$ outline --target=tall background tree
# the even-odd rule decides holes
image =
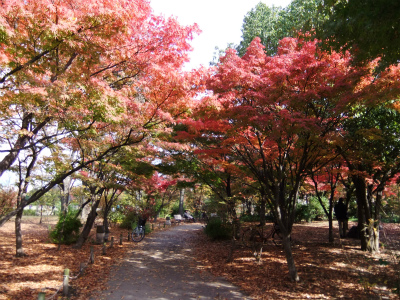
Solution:
[[[317,31],[318,35],[322,40],[326,40],[328,47],[333,47],[337,50],[342,49],[343,51],[350,50],[354,56],[354,61],[357,63],[373,61],[376,58],[380,58],[379,66],[378,70],[382,70],[390,65],[399,63],[400,57],[400,21],[398,17],[400,9],[400,2],[396,0],[382,0],[378,1],[368,0],[324,0],[324,10],[329,19],[320,26]]]
[[[264,3],[260,2],[251,10],[247,13],[243,21],[242,30],[242,40],[236,49],[241,57],[244,55],[248,46],[255,37],[261,38],[261,42],[265,47],[266,54],[272,55],[276,54],[278,49],[279,41],[285,37],[297,37],[299,31],[306,32],[311,31],[321,22],[326,18],[321,9],[323,3],[322,0],[294,0],[286,8],[272,6],[271,8]]]

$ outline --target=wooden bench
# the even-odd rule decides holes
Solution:
[[[175,223],[176,223],[180,224],[182,220],[182,216],[179,214],[175,215],[174,214],[174,219]]]

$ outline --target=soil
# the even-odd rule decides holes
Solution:
[[[57,219],[46,217],[40,225],[37,217],[23,217],[23,243],[26,256],[19,258],[15,257],[14,222],[9,222],[0,228],[0,299],[37,300],[39,292],[46,292],[46,298],[79,300],[96,299],[158,299],[190,299],[196,295],[211,299],[239,299],[264,299],[400,299],[394,290],[400,288],[400,268],[398,259],[400,255],[400,224],[383,224],[381,234],[382,247],[381,252],[373,255],[359,250],[361,242],[351,239],[340,239],[335,226],[335,243],[328,244],[328,222],[295,224],[293,232],[293,253],[300,280],[296,283],[290,281],[284,254],[281,248],[269,242],[264,246],[260,262],[256,260],[252,251],[237,242],[233,252],[233,261],[227,262],[232,243],[228,241],[213,241],[204,235],[200,224],[186,224],[164,228],[164,220],[151,224],[154,231],[138,244],[127,240],[127,231],[114,226],[110,229],[115,241],[113,247],[107,242],[107,251],[103,254],[103,246],[95,243],[95,231],[92,232],[88,242],[80,249],[63,245],[59,248],[48,240],[49,226],[54,225]],[[66,268],[70,269],[70,283],[69,298],[61,296],[63,273]],[[89,263],[90,248],[94,249],[94,263]],[[123,243],[118,243],[122,233]]]
[[[210,242],[208,238],[201,234],[196,238],[197,245],[197,257],[207,269],[215,275],[222,276],[248,293],[256,299],[356,299],[360,300],[385,299],[399,299],[400,277],[400,228],[399,224],[383,224],[380,232],[382,245],[380,253],[372,254],[360,250],[360,241],[355,239],[339,239],[338,227],[334,227],[335,243],[328,243],[328,222],[316,222],[315,223],[295,224],[293,228],[292,241],[294,258],[300,281],[296,283],[290,281],[285,257],[282,247],[278,247],[270,241],[264,245],[261,260],[257,261],[252,250],[244,247],[238,243],[233,254],[233,262],[227,262],[231,241],[216,241]],[[357,224],[349,224],[350,227]]]

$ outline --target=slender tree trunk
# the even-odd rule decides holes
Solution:
[[[291,280],[297,282],[300,280],[298,275],[293,256],[292,251],[290,234],[284,234],[283,237],[283,245],[286,258],[288,266],[289,272],[289,276]]]
[[[79,216],[82,212],[85,206],[91,202],[91,199],[88,199],[87,201],[82,204],[76,214],[76,216]]]
[[[329,217],[329,243],[333,243],[334,242],[333,229],[333,219],[331,214]]]
[[[251,215],[252,211],[252,201],[250,200],[246,200],[245,204],[246,206],[246,213],[247,215]]]
[[[264,196],[262,196],[261,199],[259,214],[260,220],[260,225],[264,226],[266,222],[265,213],[266,215],[266,201]]]
[[[353,176],[353,180],[355,187],[357,202],[358,224],[359,235],[361,240],[361,250],[367,251],[368,243],[368,239],[369,239],[366,226],[366,221],[370,218],[367,204],[366,189],[367,188],[366,184],[365,179],[358,176]]]
[[[229,248],[228,256],[226,262],[229,263],[233,261],[233,254],[236,248],[236,237],[235,239],[234,236],[231,241],[231,244]],[[234,231],[233,236],[235,235],[235,228]]]
[[[376,253],[380,251],[379,247],[379,243],[380,235],[379,237],[380,215],[380,210],[382,197],[381,192],[382,194],[383,187],[379,187],[377,191],[376,199],[375,204],[375,211],[373,215],[374,220],[372,218],[368,220],[368,228],[369,238],[367,242],[367,250],[372,253]]]
[[[184,213],[183,209],[184,201],[184,190],[183,187],[180,191],[179,210],[179,214],[183,215]]]
[[[99,200],[95,201],[87,218],[84,228],[81,233],[74,247],[80,249],[86,241],[89,235],[97,216],[97,212],[96,211],[100,202],[100,198]]]
[[[110,210],[111,212],[112,204],[109,205],[105,205],[107,206],[104,208],[103,225],[105,232],[106,233],[110,232],[109,231],[109,226],[108,217]]]
[[[374,220],[369,220],[368,228],[369,238],[367,244],[367,251],[372,252],[370,253],[375,253],[379,252],[379,224],[378,222],[374,222]],[[378,224],[378,226],[375,225]]]
[[[21,210],[16,214],[15,221],[15,226],[16,244],[16,255],[17,257],[21,257],[25,255],[24,252],[23,248],[22,235],[21,221],[23,213],[23,210]]]
[[[358,226],[359,236],[361,240],[361,250],[365,251],[367,250],[368,242],[368,238],[366,230],[365,221],[366,223],[364,212],[364,207],[362,203],[358,203],[357,211],[358,217]]]
[[[60,185],[59,185],[61,189],[61,213],[67,212],[69,203],[70,201],[70,193],[71,177],[66,177]]]
[[[278,223],[280,232],[282,236],[283,244],[284,251],[288,266],[289,272],[289,276],[291,280],[297,282],[300,280],[298,275],[293,256],[292,252],[291,241],[292,222],[292,218],[289,218],[287,214],[288,212],[280,207],[279,204],[280,194],[276,193],[274,210],[275,221]]]
[[[329,200],[329,210],[328,214],[329,230],[329,243],[333,243],[334,242],[333,229],[333,194],[331,194],[331,196]]]
[[[43,205],[41,205],[40,215],[40,219],[39,224],[42,224],[43,208]]]

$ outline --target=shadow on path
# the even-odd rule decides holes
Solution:
[[[192,255],[188,240],[196,230],[201,230],[201,224],[184,224],[179,226],[174,226],[169,230],[157,232],[145,237],[139,247],[135,247],[132,251],[119,266],[112,270],[107,289],[91,300],[98,299],[138,300],[153,299],[163,300],[212,299],[252,299],[242,294],[240,290],[222,278],[216,277],[209,273],[196,268],[196,262]]]

